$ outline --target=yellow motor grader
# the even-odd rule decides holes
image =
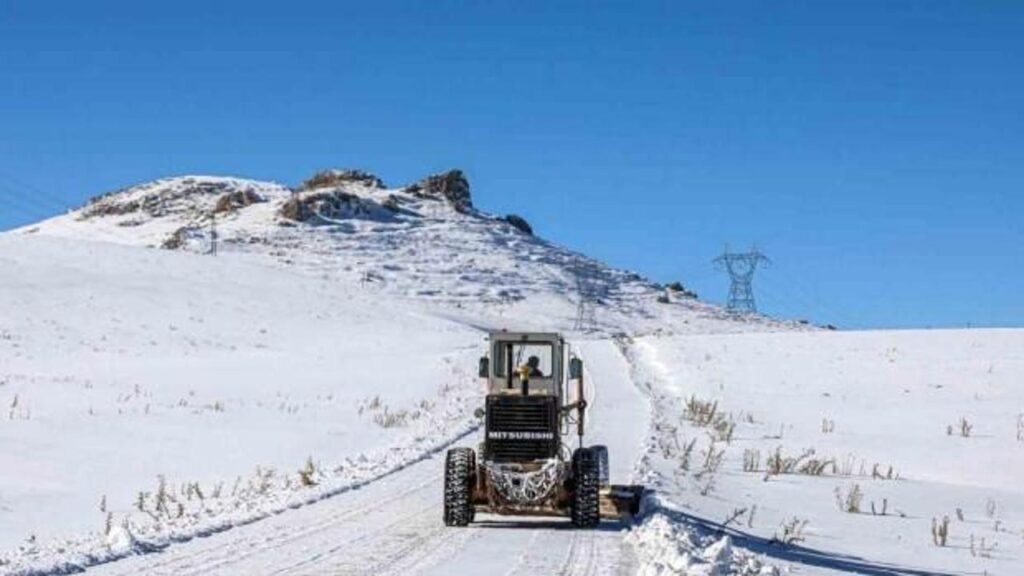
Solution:
[[[604,519],[630,518],[638,513],[643,491],[641,486],[609,484],[608,450],[602,446],[585,447],[583,439],[588,405],[584,393],[583,361],[572,353],[560,334],[500,331],[489,333],[487,356],[480,359],[479,374],[487,383],[485,406],[477,413],[485,418],[484,439],[478,452],[466,447],[451,448],[446,455],[444,494],[444,523],[449,526],[465,526],[473,521],[476,512],[507,515],[567,516],[577,528],[594,528]]]

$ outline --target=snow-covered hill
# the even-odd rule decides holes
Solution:
[[[671,303],[661,303],[667,291],[635,274],[612,268],[583,255],[552,244],[510,223],[514,218],[492,216],[474,207],[467,178],[458,170],[433,175],[406,186],[388,189],[377,176],[358,170],[330,170],[315,175],[293,190],[279,184],[232,178],[189,176],[163,179],[97,197],[80,209],[16,232],[203,253],[211,250],[216,229],[218,252],[285,267],[338,285],[362,286],[389,299],[413,300],[478,325],[502,325],[514,318],[517,325],[570,330],[575,326],[580,291],[593,303],[584,327],[604,332],[666,330],[688,332],[727,331],[756,324],[775,329],[781,324],[762,317],[737,322],[718,308],[669,292]]]
[[[338,170],[319,173],[298,187],[233,178],[190,176],[164,179],[101,196],[74,211],[0,237],[0,574],[58,574],[88,568],[98,574],[443,574],[694,574],[708,576],[847,573],[912,576],[1021,573],[1024,497],[1014,482],[1024,471],[1021,331],[837,334],[761,317],[738,317],[534,236],[522,219],[492,216],[475,206],[464,174],[455,170],[396,188],[363,171]],[[639,524],[585,533],[565,531],[561,522],[509,524],[490,519],[464,532],[440,526],[438,453],[450,444],[476,445],[481,390],[473,371],[486,328],[562,330],[585,360],[596,392],[589,439],[611,446],[615,481],[644,480],[657,490]],[[819,474],[765,474],[778,448],[778,463],[803,455],[794,469],[818,459]],[[863,493],[860,515],[837,509],[835,488],[844,500],[855,484]],[[947,546],[932,545],[931,519],[951,518]],[[796,517],[796,542],[771,544]]]

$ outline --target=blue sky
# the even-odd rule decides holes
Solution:
[[[724,300],[728,282],[709,263],[728,241],[735,249],[757,244],[775,263],[758,277],[755,288],[764,312],[854,327],[1024,325],[1024,4],[1016,1],[930,2],[915,2],[323,2],[2,2],[0,10],[0,229],[28,222],[122,185],[180,173],[230,174],[295,183],[321,167],[361,167],[397,185],[441,169],[460,167],[470,175],[476,203],[487,211],[523,214],[542,236],[661,281],[680,279],[710,301]]]

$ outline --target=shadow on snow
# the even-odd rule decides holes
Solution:
[[[798,545],[783,545],[776,541],[751,534],[677,510],[658,506],[652,511],[663,514],[675,522],[687,524],[713,534],[728,535],[736,545],[757,554],[761,554],[773,560],[869,576],[966,576],[981,575],[983,572],[943,572],[919,568],[905,567],[873,561],[854,556],[819,550]]]

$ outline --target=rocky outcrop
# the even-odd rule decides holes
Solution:
[[[381,205],[385,208],[394,212],[398,212],[402,210],[402,199],[394,194],[390,194]]]
[[[185,226],[178,229],[174,232],[162,243],[161,248],[169,250],[177,250],[182,249],[195,234],[197,232],[194,228]]]
[[[352,218],[358,218],[382,220],[389,220],[393,218],[393,213],[373,200],[361,198],[356,195],[339,190],[317,192],[300,192],[284,203],[279,212],[280,216],[284,219],[297,222],[318,223],[325,220],[338,220]]]
[[[528,235],[533,235],[533,230],[529,223],[522,217],[514,214],[510,214],[503,218],[503,220],[518,230]]]
[[[681,282],[676,281],[669,283],[666,287],[667,291],[684,298],[697,299],[698,294],[686,288]]]
[[[469,182],[462,171],[455,169],[442,173],[429,176],[423,180],[409,186],[405,190],[409,193],[422,198],[447,200],[458,212],[466,212],[473,208]]]
[[[87,219],[95,217],[113,216],[140,213],[156,218],[162,217],[173,211],[177,205],[188,206],[188,199],[212,195],[218,195],[231,192],[231,184],[226,181],[205,181],[192,178],[184,178],[167,185],[161,180],[99,196],[93,199],[82,209],[80,218]]]
[[[380,178],[373,174],[368,172],[356,169],[346,169],[342,170],[326,170],[318,172],[302,183],[299,190],[310,190],[327,187],[335,187],[350,183],[356,183],[368,187],[381,189],[385,188],[385,184]]]
[[[262,196],[251,189],[246,189],[226,193],[220,196],[217,201],[214,208],[214,213],[218,213],[233,212],[239,209],[253,204],[265,202],[267,200]]]

